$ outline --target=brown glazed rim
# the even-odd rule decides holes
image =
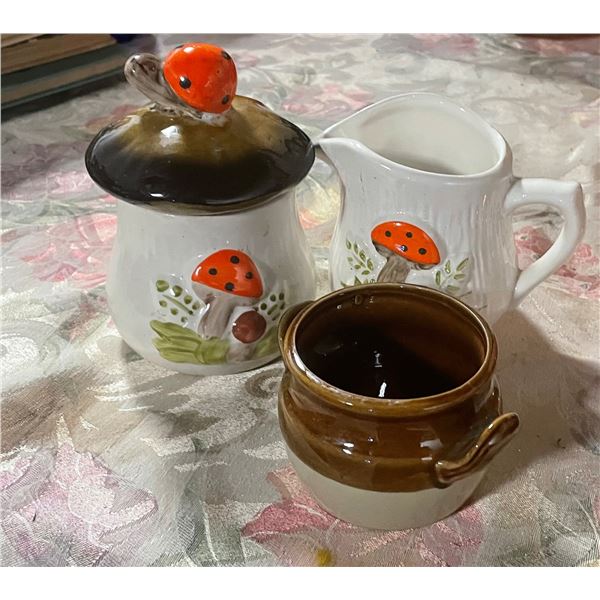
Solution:
[[[409,417],[440,412],[468,400],[474,391],[489,384],[494,372],[497,356],[497,341],[488,323],[474,310],[461,301],[446,294],[430,288],[413,284],[377,283],[373,284],[347,287],[330,293],[301,308],[293,317],[283,336],[282,358],[290,373],[320,398],[338,408],[349,412],[386,418]],[[315,374],[303,363],[295,343],[297,333],[300,327],[318,311],[354,294],[369,295],[379,295],[389,292],[427,297],[467,317],[482,336],[485,347],[485,354],[480,367],[476,373],[458,387],[436,395],[404,399],[381,399],[352,393],[333,386]]]

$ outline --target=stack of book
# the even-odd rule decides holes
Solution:
[[[24,34],[7,34],[1,36],[1,101],[3,116],[5,111],[21,105],[62,93],[84,88],[121,75],[123,66],[129,52],[118,43],[119,36],[107,34],[56,34],[46,35]]]

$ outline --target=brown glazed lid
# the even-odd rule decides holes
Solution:
[[[241,210],[264,202],[301,181],[314,163],[314,148],[308,136],[295,125],[277,115],[257,100],[235,94],[237,77],[233,61],[227,52],[213,45],[192,43],[176,47],[162,62],[152,54],[140,54],[130,57],[125,66],[125,74],[129,82],[154,102],[99,131],[86,152],[86,166],[92,179],[106,191],[124,200],[170,211],[174,204],[202,213],[217,213]]]

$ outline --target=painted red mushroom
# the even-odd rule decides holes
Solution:
[[[192,275],[192,286],[195,293],[208,307],[200,321],[198,333],[204,337],[223,337],[233,309],[237,306],[249,306],[258,300],[263,294],[263,284],[258,270],[255,264],[249,256],[240,250],[222,249],[208,256],[197,266]]]
[[[420,228],[407,222],[395,221],[388,221],[378,225],[371,231],[371,239],[378,253],[387,259],[377,278],[377,282],[393,282],[400,283],[405,282],[411,268],[428,269],[440,263],[440,256],[437,246],[428,234]]]

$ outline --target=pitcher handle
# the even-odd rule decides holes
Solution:
[[[472,447],[460,459],[452,460],[438,460],[434,467],[435,476],[438,487],[446,487],[459,480],[472,474],[487,465],[513,437],[517,432],[519,425],[519,419],[517,413],[506,413],[499,416],[487,427],[483,431]]]
[[[517,306],[526,295],[567,261],[582,238],[585,230],[585,211],[582,188],[579,183],[536,178],[518,179],[512,186],[506,197],[504,207],[509,215],[518,207],[536,203],[545,204],[558,210],[564,219],[563,227],[557,239],[545,254],[520,273],[514,288],[512,306]]]

